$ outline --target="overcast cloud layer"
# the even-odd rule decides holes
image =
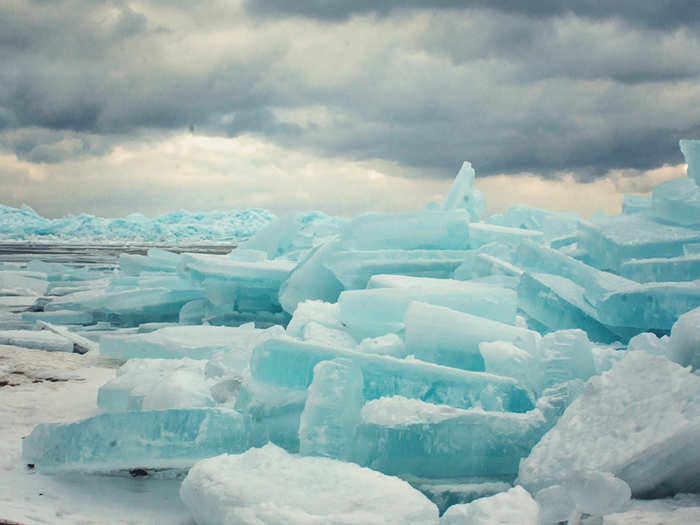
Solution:
[[[412,208],[444,191],[464,159],[471,160],[480,177],[537,177],[575,185],[620,177],[644,177],[683,163],[677,140],[700,137],[700,7],[696,1],[651,0],[506,2],[497,0],[447,1],[307,1],[265,0],[190,2],[157,0],[98,2],[91,0],[6,0],[0,3],[0,179],[5,181],[0,203],[14,205],[25,201],[47,214],[87,211],[105,214],[154,213],[190,202],[195,209],[264,205],[279,212],[298,204],[337,213],[379,208]],[[385,187],[375,182],[383,177],[399,182]],[[121,177],[133,187],[118,193]],[[365,184],[365,193],[343,190]]]

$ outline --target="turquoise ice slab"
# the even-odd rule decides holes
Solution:
[[[683,255],[683,245],[700,242],[700,231],[684,227],[656,222],[643,213],[611,217],[599,216],[580,222],[578,236],[578,245],[585,250],[592,261],[598,268],[619,272],[623,262],[632,259],[667,257],[675,257]]]
[[[621,274],[627,278],[641,283],[650,282],[661,282],[690,281],[700,279],[700,253],[697,254],[685,255],[677,257],[664,258],[635,259],[624,262],[621,267]]]
[[[519,266],[532,272],[539,273],[557,275],[572,281],[583,289],[583,294],[592,305],[602,295],[635,284],[634,282],[609,272],[602,271],[585,263],[556,250],[525,239],[516,250],[515,261]]]
[[[315,366],[313,380],[309,388],[305,406],[300,418],[299,432],[300,454],[329,457],[338,459],[351,460],[353,443],[357,426],[360,421],[360,413],[363,403],[363,379],[361,369],[350,360],[341,358],[330,361],[322,361]]]
[[[541,242],[545,236],[542,232],[534,230],[528,230],[484,223],[472,223],[470,226],[470,243],[472,248],[475,249],[487,244],[494,242],[500,243],[512,246],[517,246],[523,239],[528,239]]]
[[[538,409],[520,414],[504,412],[488,412],[473,409],[467,410],[423,404],[429,413],[424,415],[412,405],[420,403],[413,400],[390,398],[371,402],[362,409],[363,423],[358,427],[355,445],[355,462],[387,474],[407,474],[428,478],[456,478],[472,476],[482,476],[511,480],[517,473],[520,459],[526,457],[532,448],[547,429],[545,418]],[[402,414],[401,405],[409,405],[410,413]]]
[[[464,261],[466,250],[385,250],[343,250],[329,254],[324,261],[324,265],[333,272],[346,289],[358,289],[365,288],[370,278],[377,274],[399,274],[413,276],[444,278],[450,277],[456,268]]]
[[[540,336],[533,331],[444,307],[418,302],[412,302],[407,309],[404,319],[406,348],[407,352],[424,361],[466,370],[484,371],[484,361],[479,350],[479,344],[486,341],[509,341],[530,352],[536,351]]]
[[[293,389],[306,389],[312,382],[314,368],[317,363],[342,357],[349,359],[362,370],[364,382],[363,397],[367,400],[396,395],[463,408],[468,408],[482,402],[482,398],[492,400],[504,410],[522,413],[532,408],[532,401],[527,391],[518,385],[515,380],[481,372],[472,372],[409,359],[405,360],[300,342],[292,339],[280,338],[267,341],[255,348],[251,361],[251,373],[255,380]]]
[[[670,329],[680,315],[700,306],[700,280],[696,281],[655,283],[638,284],[634,287],[608,294],[599,302],[597,310],[600,320],[607,325],[615,327],[632,327],[640,331],[649,331],[654,330],[665,331]]]
[[[576,328],[581,328],[586,332],[591,340],[600,342],[609,343],[619,340],[620,336],[600,322],[596,309],[588,302],[585,296],[585,289],[567,278],[556,275],[536,273],[526,273],[521,277],[518,289],[518,306],[532,318],[551,330],[558,330]]]
[[[237,411],[223,409],[176,409],[169,410],[109,413],[72,423],[39,424],[23,442],[23,458],[26,463],[33,464],[41,471],[112,471],[135,468],[187,468],[200,459],[226,453],[240,453],[248,448],[248,440],[243,418]]]
[[[341,228],[341,238],[345,248],[354,250],[391,249],[413,250],[420,249],[461,250],[469,248],[469,214],[463,210],[453,211],[430,211],[391,213],[367,213],[357,216]]]
[[[625,194],[623,197],[622,212],[624,214],[630,214],[650,211],[652,204],[651,197],[632,195]]]
[[[516,205],[509,208],[505,213],[493,215],[485,219],[486,223],[514,228],[539,231],[543,232],[546,238],[550,238],[575,233],[580,216],[575,213],[560,213],[525,205]]]
[[[394,331],[395,326],[402,323],[408,305],[413,301],[418,301],[448,307],[454,310],[473,314],[505,323],[514,324],[517,306],[517,297],[514,291],[506,288],[463,281],[431,279],[427,282],[416,281],[414,287],[392,287],[345,291],[341,293],[338,302],[341,320],[350,327],[360,330],[366,327],[374,327],[374,331],[366,336],[379,336]]]
[[[700,187],[690,178],[685,177],[664,182],[655,187],[652,193],[652,214],[659,219],[679,225],[700,227]]]

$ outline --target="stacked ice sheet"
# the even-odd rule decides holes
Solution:
[[[527,523],[594,520],[624,507],[630,496],[658,496],[699,490],[700,456],[692,451],[700,426],[697,397],[700,386],[700,276],[697,263],[700,227],[693,217],[695,178],[658,188],[647,204],[629,198],[624,215],[580,221],[574,216],[521,206],[480,223],[484,197],[474,189],[472,168],[465,164],[445,202],[422,212],[364,214],[351,220],[308,224],[298,214],[273,223],[228,256],[163,254],[124,258],[121,270],[90,290],[62,295],[46,305],[47,312],[88,312],[129,328],[101,337],[100,352],[127,360],[114,379],[100,389],[98,403],[103,415],[70,425],[38,427],[25,443],[25,456],[41,470],[102,470],[191,466],[198,458],[226,454],[195,465],[182,487],[182,496],[200,524],[212,520],[251,523],[271,523],[314,515],[324,520],[313,500],[294,493],[297,483],[318,484],[331,499],[343,500],[351,486],[361,513],[346,522],[437,522],[437,509],[395,477],[410,480],[417,487],[457,486],[441,523],[470,523],[491,515]],[[384,501],[386,495],[399,494],[412,504],[401,510]],[[691,176],[697,168],[694,145],[684,145]],[[388,515],[382,517],[363,483],[374,489]],[[446,497],[438,490],[422,489],[445,508]],[[281,484],[267,491],[265,475],[278,477]],[[469,504],[474,494],[501,494]],[[264,490],[269,500],[261,501],[255,490]]]

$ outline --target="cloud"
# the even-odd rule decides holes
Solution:
[[[673,2],[673,9],[662,2],[433,2],[226,2],[222,0],[200,3],[147,0],[96,2],[89,0],[13,0],[0,7],[0,150],[13,152],[20,161],[44,166],[48,186],[63,183],[70,169],[110,171],[115,151],[132,151],[139,142],[149,149],[183,133],[214,140],[252,140],[271,156],[257,158],[254,165],[262,171],[295,151],[332,183],[346,167],[383,166],[394,177],[421,179],[428,185],[446,185],[464,159],[471,160],[481,176],[532,174],[553,181],[567,180],[577,184],[604,179],[617,169],[637,174],[683,161],[676,142],[700,135],[700,9],[695,2]],[[113,185],[98,177],[95,189],[109,192]],[[209,173],[205,155],[198,155],[202,173]]]

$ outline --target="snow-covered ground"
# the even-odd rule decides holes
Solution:
[[[115,376],[116,361],[94,356],[26,349],[10,346],[0,346],[0,386],[0,418],[0,523],[7,520],[24,524],[127,524],[131,525],[144,524],[194,525],[178,494],[181,479],[132,478],[128,476],[71,475],[51,476],[32,472],[23,462],[21,456],[22,439],[39,423],[70,421],[95,415],[98,411],[96,404],[97,388]]]

